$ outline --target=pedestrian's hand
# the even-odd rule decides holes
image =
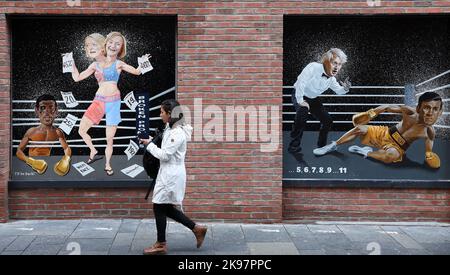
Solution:
[[[309,105],[306,101],[302,101],[304,102],[300,103],[300,106],[307,107],[309,111],[310,107]]]
[[[139,143],[141,143],[145,145],[147,145],[151,142],[153,138],[150,136],[149,139],[139,139]]]
[[[348,92],[350,90],[351,86],[352,86],[350,80],[349,82],[349,77],[348,77],[343,81],[345,82],[340,81],[341,86],[343,86],[344,90]]]

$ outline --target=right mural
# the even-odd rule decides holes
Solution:
[[[449,105],[450,77],[450,32],[448,15],[428,15],[362,16],[284,16],[283,59],[283,184],[289,186],[405,186],[450,187],[449,152],[450,130]]]

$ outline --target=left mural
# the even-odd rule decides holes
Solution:
[[[103,186],[105,182],[120,182],[121,186],[127,183],[148,181],[142,162],[143,147],[139,145],[138,138],[147,137],[162,125],[159,115],[160,104],[163,100],[176,97],[175,78],[176,16],[55,17],[15,16],[8,18],[11,30],[12,90],[12,144],[11,181],[18,184],[23,183],[34,186],[60,185],[65,186]]]

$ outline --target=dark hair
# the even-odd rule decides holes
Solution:
[[[51,100],[55,102],[55,105],[57,105],[57,103],[55,97],[49,94],[44,94],[42,95],[37,98],[35,108],[38,108],[39,107],[39,103],[42,101],[46,101]]]
[[[420,107],[422,102],[435,101],[439,101],[441,102],[440,109],[441,111],[442,107],[442,99],[439,94],[438,94],[434,92],[426,92],[420,96],[418,101],[418,105],[416,106]]]
[[[167,99],[162,102],[161,106],[165,112],[169,114],[170,115],[169,122],[169,127],[172,128],[172,126],[176,123],[184,123],[184,115],[180,107],[181,106],[179,102],[177,100],[173,99]],[[173,113],[173,112],[176,107],[175,113]]]

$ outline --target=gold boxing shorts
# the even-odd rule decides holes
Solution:
[[[387,150],[393,148],[397,150],[400,154],[399,158],[393,161],[396,162],[401,162],[406,151],[395,141],[391,135],[388,126],[368,126],[367,133],[361,137],[361,143],[368,146],[375,147],[379,149]],[[395,132],[399,135],[398,131]],[[403,137],[399,136],[403,139]]]

